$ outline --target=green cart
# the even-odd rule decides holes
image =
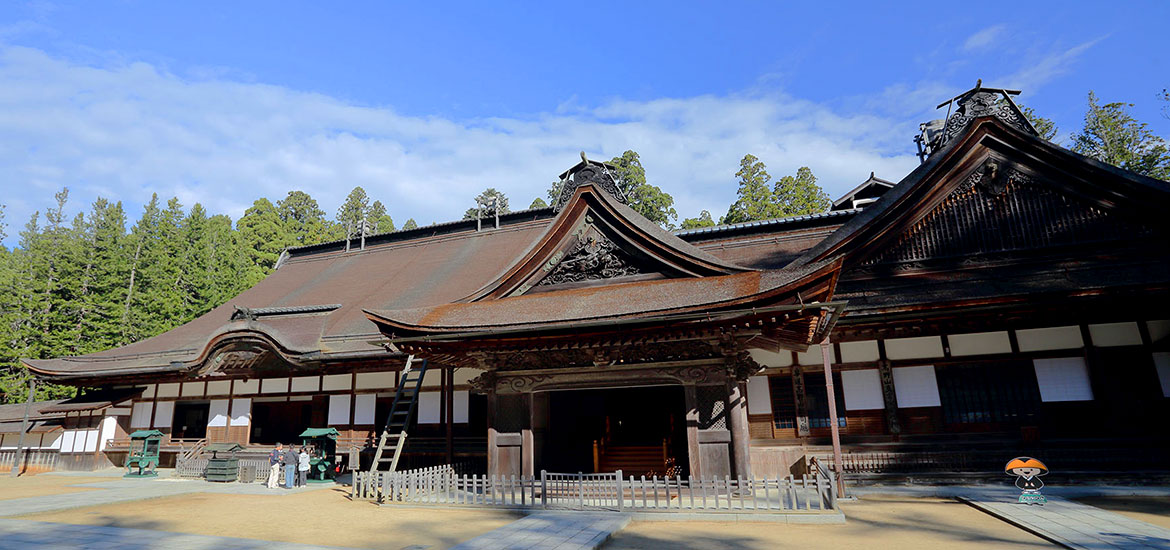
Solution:
[[[126,463],[127,473],[123,476],[127,478],[157,477],[157,469],[159,462],[159,452],[164,434],[158,430],[139,430],[130,434],[131,444]],[[138,467],[135,473],[134,467]]]
[[[307,428],[300,436],[305,446],[309,448],[310,460],[310,468],[307,482],[314,483],[331,482],[336,472],[336,467],[338,463],[336,455],[336,440],[340,434],[335,428]]]

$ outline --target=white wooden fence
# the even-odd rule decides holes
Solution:
[[[835,485],[831,479],[820,475],[811,476],[743,479],[739,478],[623,477],[620,471],[612,474],[554,473],[543,471],[539,477],[459,475],[449,465],[401,472],[355,472],[350,498],[419,504],[490,506],[583,510],[599,510],[755,512],[830,511],[836,509]]]

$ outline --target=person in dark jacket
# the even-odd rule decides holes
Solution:
[[[279,480],[281,472],[281,466],[283,454],[282,445],[278,442],[270,453],[269,458],[270,471],[266,486],[271,489],[277,488],[279,484]]]
[[[295,485],[295,481],[297,466],[299,457],[291,444],[284,452],[282,456],[282,462],[284,466],[285,480],[285,489],[292,489]]]

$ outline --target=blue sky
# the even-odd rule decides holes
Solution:
[[[331,214],[354,184],[386,203],[399,224],[412,216],[421,224],[458,218],[477,192],[490,185],[506,191],[514,208],[523,208],[584,150],[596,159],[633,149],[641,153],[650,181],[675,195],[680,218],[708,209],[723,214],[735,194],[734,171],[745,152],[762,158],[776,177],[809,165],[832,196],[840,195],[873,172],[897,181],[916,165],[912,138],[918,123],[939,116],[933,106],[983,79],[985,84],[1024,89],[1021,101],[1057,122],[1062,143],[1079,128],[1089,89],[1105,100],[1135,102],[1133,113],[1163,137],[1170,131],[1155,94],[1170,85],[1170,58],[1164,37],[1170,10],[1168,2],[924,3],[895,10],[868,3],[802,7],[778,3],[642,2],[571,4],[503,2],[454,4],[239,2],[164,3],[160,2],[30,3],[0,6],[0,204],[7,204],[8,246],[32,213],[50,206],[54,192],[68,185],[74,213],[101,196],[124,202],[133,221],[152,191],[237,218],[260,195],[276,200],[293,188],[308,191]]]

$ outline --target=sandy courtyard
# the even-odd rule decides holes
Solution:
[[[0,477],[0,501],[20,498],[44,496],[94,490],[93,488],[75,487],[69,486],[78,484],[111,481],[110,477],[92,477],[42,474],[38,475],[23,475],[12,479],[6,470]]]
[[[913,498],[873,495],[856,502],[841,503],[848,520],[845,525],[791,525],[703,522],[635,522],[615,535],[604,550],[677,550],[681,549],[734,550],[832,549],[837,550],[892,548],[899,550],[977,549],[1053,549],[1055,545],[959,502],[935,498]]]
[[[380,508],[367,502],[350,502],[346,490],[331,488],[296,494],[279,496],[216,494],[200,493],[24,516],[20,519],[77,524],[101,525],[293,542],[306,544],[396,550],[415,545],[441,550],[507,524],[518,517],[503,511],[485,510],[442,510],[422,508]]]

